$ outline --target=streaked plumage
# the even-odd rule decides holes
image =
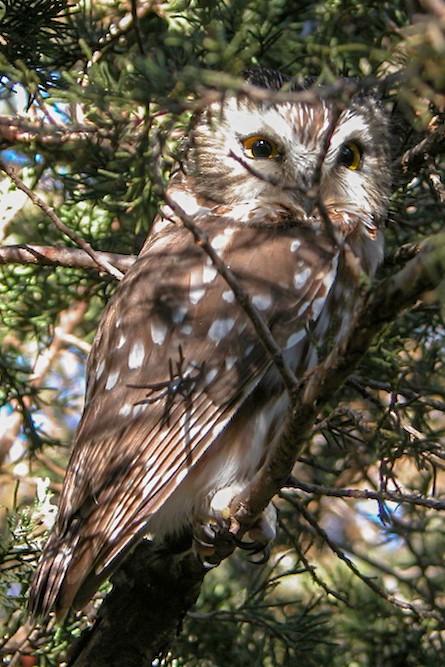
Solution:
[[[71,606],[82,607],[131,546],[148,532],[158,538],[207,521],[213,495],[226,487],[239,488],[257,472],[269,447],[280,435],[288,403],[281,380],[232,290],[178,218],[168,211],[158,220],[135,265],[127,273],[105,311],[89,358],[86,402],[60,500],[59,513],[32,586],[30,608],[35,616],[45,616],[54,606],[62,618]],[[320,346],[328,339],[334,345],[347,332],[358,287],[342,259],[344,241],[353,249],[367,275],[373,275],[383,252],[381,231],[389,185],[386,123],[377,101],[358,98],[337,119],[335,105],[328,102],[268,104],[239,95],[215,104],[196,118],[187,141],[183,162],[171,179],[167,192],[198,224],[265,319],[297,376],[316,364]],[[284,80],[278,73],[264,72],[252,77],[253,82],[277,90]],[[317,195],[325,210],[321,216]]]

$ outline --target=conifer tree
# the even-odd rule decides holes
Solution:
[[[441,0],[347,1],[173,0],[167,3],[138,0],[1,0],[0,7],[0,593],[1,654],[5,664],[54,667],[71,659],[72,666],[153,665],[200,667],[299,665],[437,667],[444,652],[443,538],[445,431],[444,279],[445,275],[444,182],[445,3]],[[386,231],[385,261],[374,284],[364,286],[364,301],[356,335],[332,372],[311,388],[317,407],[305,421],[294,420],[293,433],[304,433],[306,446],[294,466],[293,480],[275,494],[280,530],[267,563],[253,564],[237,550],[207,574],[193,560],[166,549],[161,557],[144,541],[114,576],[112,594],[107,583],[84,612],[71,615],[63,626],[32,627],[25,616],[28,586],[53,518],[73,435],[82,408],[86,358],[103,309],[142,246],[163,199],[162,183],[167,181],[192,114],[211,92],[233,94],[243,85],[242,72],[254,64],[333,88],[345,75],[378,86],[392,121],[393,192]]]

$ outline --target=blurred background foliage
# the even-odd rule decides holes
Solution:
[[[343,75],[384,81],[384,101],[393,116],[394,154],[394,189],[387,230],[387,259],[381,275],[396,271],[404,262],[395,251],[441,231],[444,222],[443,139],[417,160],[401,168],[400,155],[443,124],[445,84],[445,10],[443,2],[390,1],[174,0],[165,3],[146,0],[1,0],[0,7],[0,158],[77,234],[98,250],[132,254],[139,251],[158,209],[160,197],[152,178],[155,160],[167,180],[194,107],[210,88],[235,91],[244,68],[254,65],[276,68],[293,77],[331,84]],[[439,664],[444,653],[445,602],[443,549],[445,389],[443,308],[444,294],[440,288],[388,327],[322,416],[307,450],[294,469],[298,485],[278,499],[281,529],[269,563],[259,567],[237,553],[207,577],[198,604],[162,665],[207,667],[296,665],[310,667],[324,663],[337,667],[426,667]],[[62,630],[52,626],[28,639],[23,628],[27,585],[53,515],[72,436],[82,408],[85,360],[103,307],[116,285],[115,279],[92,269],[7,263],[0,265],[0,596],[1,652],[5,664],[58,666],[68,645],[89,621],[79,614]],[[0,182],[0,243],[74,246],[5,174]]]

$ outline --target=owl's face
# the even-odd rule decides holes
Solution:
[[[339,114],[335,105],[323,100],[312,103],[284,103],[276,104],[258,103],[247,98],[233,97],[214,105],[198,118],[191,136],[186,163],[188,172],[194,175],[196,191],[216,203],[234,206],[249,202],[249,206],[271,206],[283,208],[304,217],[318,216],[317,212],[320,202],[330,217],[337,222],[347,219],[349,215],[361,218],[366,227],[376,226],[384,215],[390,180],[387,162],[388,148],[382,111],[374,99],[358,100]]]

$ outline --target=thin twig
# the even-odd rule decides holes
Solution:
[[[90,256],[85,250],[58,246],[45,246],[30,244],[0,246],[0,265],[13,264],[35,264],[45,266],[54,266],[54,265],[86,269],[102,270],[97,261]],[[134,263],[136,259],[136,255],[125,255],[117,253],[111,253],[95,250],[96,257],[100,257],[107,261],[124,274]]]
[[[224,278],[234,293],[236,301],[248,316],[260,341],[268,353],[282,379],[284,385],[291,396],[295,393],[299,385],[298,380],[286,361],[281,348],[276,342],[266,322],[251,300],[249,295],[240,284],[233,272],[229,269],[210,243],[207,236],[194,221],[193,217],[189,216],[165,191],[160,172],[156,163],[154,167],[154,177],[156,183],[163,193],[163,197],[173,214],[179,218],[184,226],[191,232],[196,242],[209,257],[220,275]]]
[[[112,265],[107,259],[103,257],[94,250],[89,243],[88,243],[74,232],[66,225],[62,221],[51,207],[47,204],[37,195],[20,179],[15,170],[0,159],[0,169],[5,172],[19,189],[26,193],[30,200],[44,212],[61,232],[67,236],[91,257],[96,264],[115,278],[119,280],[123,277],[123,273]]]
[[[384,600],[402,609],[411,611],[418,619],[423,615],[431,615],[425,610],[417,609],[414,605],[399,599],[388,593],[375,582],[375,580],[362,574],[359,569],[340,547],[332,540],[324,529],[319,524],[315,517],[308,511],[303,503],[294,498],[291,501],[315,532],[329,547],[338,558],[345,563],[349,570],[364,583],[375,593]]]
[[[444,151],[445,143],[445,125],[442,123],[433,131],[416,145],[405,152],[401,157],[397,159],[394,166],[400,169],[403,173],[418,172],[425,164],[428,159]]]
[[[321,496],[325,496],[341,498],[350,498],[358,500],[376,500],[377,502],[386,501],[400,504],[407,503],[439,511],[445,511],[445,501],[436,500],[432,498],[426,498],[411,494],[405,494],[397,492],[363,490],[357,489],[328,487],[322,485],[306,483],[293,478],[286,486],[300,490],[317,497]],[[289,498],[286,494],[284,497]]]

